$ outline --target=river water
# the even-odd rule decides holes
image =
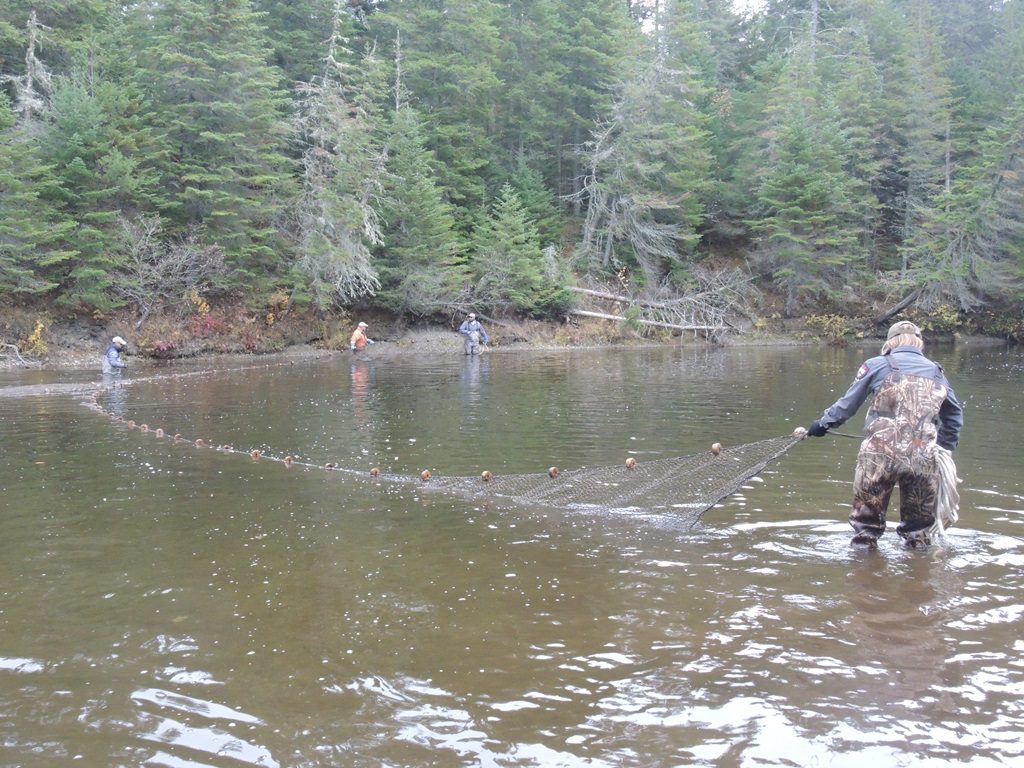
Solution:
[[[966,408],[966,426],[956,458],[962,482],[961,521],[942,546],[908,552],[890,529],[875,553],[850,550],[847,516],[857,441],[837,436],[804,440],[695,523],[680,516],[492,503],[435,492],[408,477],[521,473],[667,458],[783,435],[815,418],[846,386],[868,349],[738,347],[489,353],[481,358],[403,353],[306,361],[132,368],[130,385],[95,393],[94,374],[3,373],[0,391],[0,766],[189,766],[806,766],[1019,765],[1024,758],[1024,483],[1019,436],[1024,429],[1023,351],[964,343],[928,349],[944,366]],[[858,433],[863,412],[841,430]]]

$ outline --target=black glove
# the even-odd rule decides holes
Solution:
[[[828,428],[822,425],[820,421],[814,420],[807,429],[807,435],[815,437],[822,437],[828,432]]]

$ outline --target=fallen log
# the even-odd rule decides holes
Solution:
[[[602,291],[571,286],[568,286],[568,290],[586,295],[622,303],[638,304],[642,306],[669,309],[674,307],[676,303],[668,302],[655,302],[632,297],[628,296],[618,295]]]
[[[895,305],[882,313],[872,318],[870,322],[872,326],[880,325],[886,322],[902,310],[914,303],[920,295],[921,289],[917,288]]]
[[[724,325],[682,325],[648,320],[637,318],[630,318],[609,314],[582,310],[572,309],[567,312],[572,315],[625,322],[629,321],[644,325],[659,327],[683,331],[707,331],[711,332],[728,330],[728,327]]]
[[[1,345],[12,350],[13,350],[15,355],[20,362],[26,367],[31,367],[32,363],[24,359],[20,353],[20,351],[16,345],[9,343],[5,343]]]

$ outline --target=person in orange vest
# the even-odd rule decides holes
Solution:
[[[350,340],[350,349],[354,352],[358,352],[363,350],[367,344],[374,344],[375,342],[367,337],[365,329],[369,326],[366,322],[359,322],[357,328],[353,333]]]

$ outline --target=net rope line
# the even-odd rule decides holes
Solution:
[[[716,444],[709,450],[683,456],[641,461],[630,459],[620,465],[588,467],[561,471],[554,467],[542,472],[495,475],[488,471],[476,476],[435,475],[425,470],[418,476],[382,472],[376,468],[365,471],[342,467],[334,462],[319,464],[300,460],[291,455],[273,456],[257,449],[240,450],[229,444],[219,444],[202,438],[192,439],[156,426],[127,419],[104,407],[99,398],[113,387],[100,387],[84,405],[131,429],[207,449],[309,469],[321,469],[393,483],[417,484],[425,489],[447,492],[475,499],[500,499],[520,504],[535,504],[558,508],[676,510],[698,516],[738,490],[749,480],[803,439],[804,431],[723,448]],[[197,375],[203,372],[189,372],[171,376]]]

